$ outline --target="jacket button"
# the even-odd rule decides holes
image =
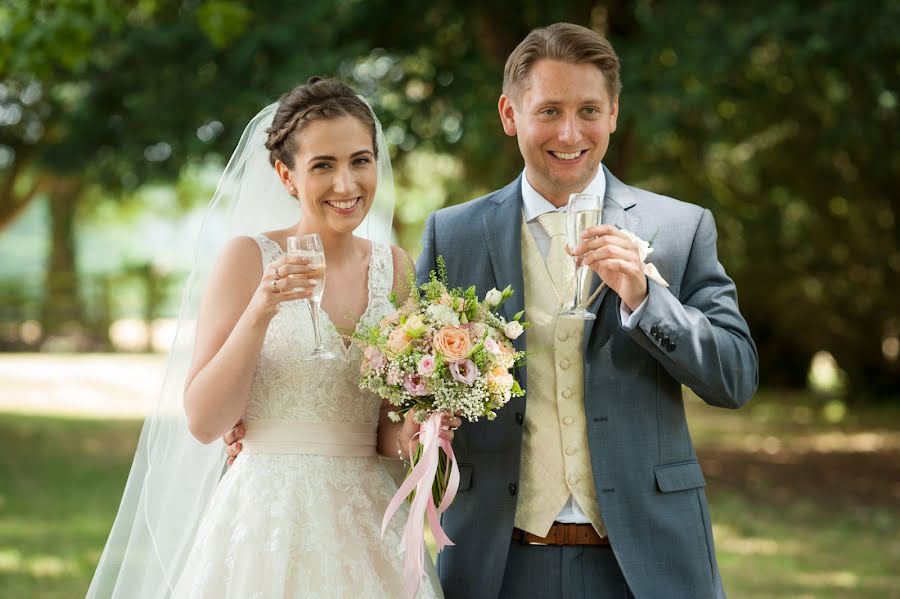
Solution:
[[[517,486],[515,483],[511,483],[508,485],[508,489],[511,496],[515,496],[517,492]]]
[[[560,361],[559,366],[562,370],[566,370],[570,367],[570,362],[566,359],[564,359]]]
[[[524,417],[523,413],[519,412],[518,412],[516,413],[515,414],[515,419],[517,424],[522,425],[524,421]]]
[[[572,425],[574,422],[574,418],[570,416],[568,416],[563,419],[563,424],[569,426],[567,425]]]
[[[661,340],[663,345],[667,345],[666,346],[671,342],[670,338],[666,335],[667,336],[663,336]]]
[[[570,399],[572,395],[572,391],[567,388],[562,391],[562,397],[565,399]]]
[[[653,325],[650,330],[650,335],[655,336],[657,336],[659,330],[657,326],[658,325]]]
[[[557,339],[562,342],[563,342],[567,341],[569,336],[567,332],[566,331],[562,331],[558,334]]]
[[[672,351],[676,349],[676,346],[675,342],[670,342],[667,346],[667,350],[671,352]]]

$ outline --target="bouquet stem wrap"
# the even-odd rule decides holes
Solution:
[[[440,525],[440,516],[451,504],[458,490],[460,477],[457,461],[451,445],[447,440],[440,438],[441,426],[441,413],[432,413],[417,433],[421,447],[421,455],[391,501],[385,513],[382,524],[382,538],[391,519],[407,497],[415,492],[402,538],[402,546],[404,553],[404,572],[409,598],[415,597],[424,573],[424,523],[426,516],[436,542],[438,553],[446,546],[454,545]],[[432,489],[438,482],[435,478],[440,478],[440,487],[445,488],[439,506],[435,506],[435,499]],[[440,450],[444,451],[448,459],[449,469],[445,472],[439,472]]]

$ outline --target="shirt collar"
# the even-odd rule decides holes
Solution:
[[[546,213],[557,211],[562,212],[566,212],[566,206],[557,209],[550,201],[546,199],[538,192],[533,187],[527,179],[527,169],[523,171],[521,179],[521,190],[523,201],[524,218],[526,222],[533,222],[540,216]],[[601,164],[598,168],[597,173],[593,179],[581,193],[589,193],[598,195],[602,198],[605,196],[606,182],[604,171]]]

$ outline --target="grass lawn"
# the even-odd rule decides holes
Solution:
[[[7,450],[0,452],[0,597],[12,599],[44,599],[83,598],[119,504],[140,429],[140,422],[123,420],[108,421],[1,413],[0,418],[0,438]]]
[[[900,597],[900,411],[888,407],[844,414],[840,407],[809,395],[762,394],[746,409],[735,412],[711,409],[689,400],[689,417],[707,477],[719,562],[730,598],[796,597]],[[2,598],[83,598],[116,511],[141,426],[139,421],[124,418],[106,419],[26,413],[20,410],[0,412],[0,590]]]

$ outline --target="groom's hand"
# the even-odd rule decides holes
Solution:
[[[234,427],[227,432],[223,437],[223,441],[226,445],[228,458],[226,463],[229,467],[241,451],[242,447],[240,441],[245,435],[246,431],[242,420],[239,420]]]
[[[648,287],[638,246],[618,229],[610,225],[601,225],[586,230],[582,235],[583,242],[570,251],[571,255],[580,258],[582,264],[594,270],[609,287],[617,293],[630,310],[635,310],[647,297]]]

